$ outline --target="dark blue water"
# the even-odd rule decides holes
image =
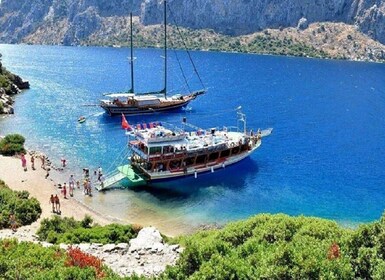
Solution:
[[[203,81],[209,89],[208,93],[191,103],[192,111],[188,113],[174,113],[152,116],[128,118],[131,123],[157,120],[178,124],[184,115],[189,122],[204,128],[236,124],[235,108],[241,105],[247,116],[248,127],[255,129],[273,127],[275,132],[269,137],[265,138],[261,147],[252,157],[233,167],[227,167],[225,171],[171,183],[171,190],[144,188],[112,191],[89,198],[78,195],[78,199],[99,211],[125,220],[157,225],[181,231],[193,225],[214,222],[221,223],[246,217],[263,212],[274,213],[282,212],[294,215],[302,214],[334,219],[345,224],[354,224],[379,219],[385,207],[385,65],[379,64],[253,55],[204,52],[193,52],[193,57]],[[124,162],[126,139],[120,127],[120,119],[107,116],[97,107],[83,105],[96,104],[103,92],[127,90],[130,86],[128,60],[129,50],[109,48],[0,45],[4,66],[30,81],[31,89],[16,97],[15,115],[0,121],[0,134],[16,132],[26,135],[28,148],[44,151],[58,162],[62,156],[67,158],[70,170],[79,176],[82,167],[96,168],[100,165],[107,171]],[[138,90],[158,90],[162,88],[162,53],[158,50],[137,50],[135,82]],[[170,70],[170,89],[174,92],[181,88],[182,79],[176,70]],[[186,74],[193,89],[201,88],[190,66]],[[79,115],[87,115],[87,121],[82,124],[76,123]],[[171,56],[171,69],[177,69],[177,60]],[[178,51],[182,64],[187,64],[187,59]]]

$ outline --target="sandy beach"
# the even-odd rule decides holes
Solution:
[[[32,170],[31,166],[30,155],[26,154],[27,164],[27,171],[23,170],[20,158],[12,157],[5,157],[0,155],[0,179],[4,181],[11,189],[20,191],[25,190],[29,192],[31,197],[35,197],[41,204],[42,212],[40,219],[32,225],[32,229],[36,230],[39,226],[41,219],[50,217],[57,214],[52,213],[52,207],[49,200],[51,194],[58,194],[61,206],[61,217],[73,217],[77,220],[83,219],[85,215],[89,215],[93,218],[94,222],[101,225],[105,225],[114,222],[120,222],[112,218],[107,217],[90,209],[73,198],[72,198],[67,195],[68,199],[64,199],[54,179],[57,175],[58,171],[50,170],[50,175],[47,179],[45,178],[46,172],[41,166],[41,162],[40,159],[36,158],[35,163],[36,170]]]

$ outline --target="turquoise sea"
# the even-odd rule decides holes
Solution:
[[[192,111],[140,117],[127,117],[130,123],[158,121],[180,124],[183,117],[187,117],[188,122],[203,128],[236,124],[235,108],[241,105],[247,116],[248,127],[252,129],[274,127],[273,134],[264,139],[262,146],[249,158],[237,165],[212,174],[171,183],[164,188],[145,187],[96,193],[90,198],[77,193],[76,198],[96,211],[130,222],[156,225],[166,233],[171,228],[177,232],[185,232],[196,226],[209,223],[223,223],[261,213],[286,213],[292,215],[307,215],[333,219],[344,225],[353,225],[378,219],[385,209],[385,65],[370,63],[208,52],[193,52],[192,56],[209,92],[190,104]],[[0,120],[0,134],[21,133],[26,137],[28,148],[45,152],[59,166],[61,157],[65,157],[69,163],[63,179],[71,172],[80,177],[82,168],[87,167],[94,171],[100,165],[106,173],[125,161],[123,157],[127,151],[126,138],[120,127],[120,117],[109,117],[95,105],[105,92],[126,90],[130,87],[128,62],[129,50],[125,48],[75,47],[13,45],[0,45],[3,65],[30,81],[31,89],[16,97],[15,115]],[[135,83],[139,91],[162,89],[162,50],[140,49],[135,51]],[[170,56],[170,90],[175,93],[183,84],[175,56]],[[186,75],[193,89],[201,88],[191,69],[187,67]],[[188,64],[183,52],[176,52],[183,66]],[[77,120],[80,115],[87,115],[87,121],[80,125]]]

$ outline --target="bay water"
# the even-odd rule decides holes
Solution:
[[[263,139],[262,146],[250,157],[238,164],[214,173],[172,182],[157,188],[151,186],[128,189],[117,189],[100,193],[94,192],[93,197],[83,196],[79,190],[75,195],[76,199],[99,212],[124,221],[157,226],[165,232],[183,233],[203,224],[221,224],[261,213],[284,213],[292,215],[308,215],[332,219],[349,226],[378,219],[385,209],[385,65],[372,63],[211,52],[192,52],[192,56],[202,80],[208,89],[207,94],[199,97],[189,105],[190,110],[145,116],[126,117],[131,124],[154,121],[159,121],[180,125],[183,117],[190,123],[203,128],[237,125],[235,109],[240,105],[247,118],[247,127],[254,130],[274,127],[273,134]],[[79,179],[84,167],[94,170],[101,166],[106,174],[127,161],[127,139],[120,125],[120,117],[107,116],[97,104],[103,93],[124,91],[130,89],[129,49],[120,48],[9,45],[0,45],[3,66],[30,81],[31,89],[16,96],[15,115],[0,119],[0,135],[19,133],[25,136],[27,148],[44,152],[59,166],[61,157],[66,158],[68,165],[60,180],[64,181],[72,173]],[[160,90],[163,86],[163,64],[162,51],[155,49],[135,49],[135,83],[137,91]],[[178,71],[178,62],[182,64],[191,89],[202,88],[182,50],[170,54],[169,84],[170,94],[189,89],[182,86],[184,77]],[[88,119],[82,125],[76,121],[81,115]]]

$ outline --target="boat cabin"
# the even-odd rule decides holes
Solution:
[[[173,172],[187,171],[190,167],[197,168],[206,167],[212,165],[216,165],[226,161],[227,158],[238,155],[251,149],[254,140],[252,136],[237,132],[219,131],[212,129],[208,131],[199,130],[191,132],[179,131],[173,131],[161,126],[158,126],[137,131],[135,139],[128,143],[133,152],[131,159],[132,163],[147,173],[168,171]]]

